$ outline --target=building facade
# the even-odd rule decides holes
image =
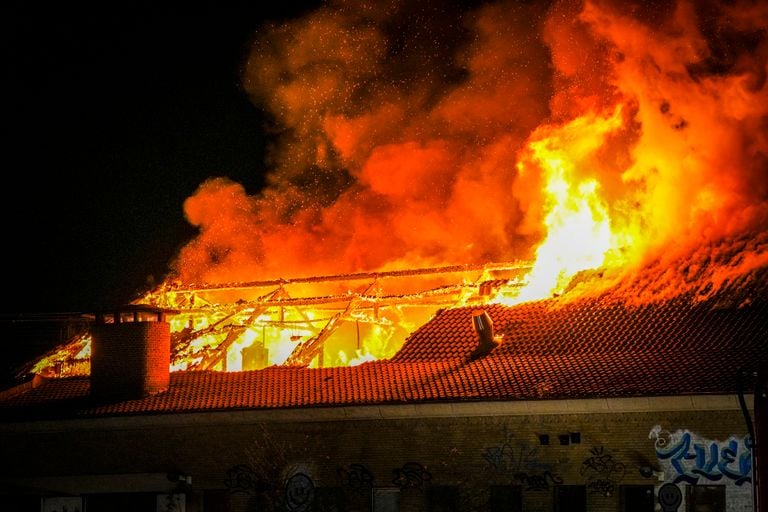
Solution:
[[[95,326],[90,375],[55,379],[36,378],[0,394],[0,494],[4,511],[282,511],[621,511],[760,512],[765,470],[760,441],[765,438],[768,311],[765,269],[706,293],[696,290],[664,301],[642,302],[612,292],[577,300],[554,299],[512,306],[462,307],[442,310],[412,334],[393,358],[347,367],[272,366],[251,372],[169,371],[167,311],[135,305],[106,316]]]

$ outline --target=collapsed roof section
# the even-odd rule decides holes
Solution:
[[[322,367],[351,366],[362,362],[389,358],[399,350],[408,335],[426,322],[440,309],[484,304],[491,300],[501,286],[514,286],[516,280],[531,267],[522,261],[479,265],[457,265],[416,269],[306,277],[200,286],[181,286],[168,282],[139,299],[136,303],[177,310],[177,314],[170,318],[172,334],[171,371],[198,370],[231,371],[258,369],[271,366]],[[44,356],[19,370],[19,377],[35,374],[47,377],[63,377],[89,374],[91,333],[85,330]]]

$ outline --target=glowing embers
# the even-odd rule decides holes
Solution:
[[[400,346],[412,327],[426,320],[434,308],[389,306],[379,308],[375,315],[361,307],[357,309],[339,308],[339,304],[329,303],[314,308],[277,306],[256,308],[248,307],[224,317],[214,309],[209,314],[214,317],[210,322],[199,322],[200,311],[184,314],[190,323],[206,326],[198,330],[183,329],[173,334],[175,347],[171,370],[204,370],[227,371],[253,370],[275,365],[322,367],[337,366],[350,366],[364,362],[390,357]]]
[[[62,377],[88,375],[90,371],[91,337],[90,333],[77,335],[66,344],[57,348],[36,362],[28,373],[39,375],[46,377]]]
[[[353,366],[364,362],[391,358],[402,346],[408,336],[434,316],[438,310],[468,305],[483,305],[494,295],[497,287],[531,268],[523,262],[464,265],[372,273],[325,276],[183,288],[164,285],[142,297],[137,303],[178,310],[178,314],[169,317],[171,332],[171,371],[201,370],[222,371],[254,370],[276,365],[312,367]],[[90,335],[72,339],[45,357],[28,365],[23,372],[55,377],[89,374]]]
[[[203,370],[226,371],[253,370],[275,365],[310,367],[352,366],[363,362],[390,358],[402,345],[408,335],[425,322],[440,308],[471,304],[484,304],[490,297],[490,283],[504,282],[521,272],[522,263],[443,267],[384,272],[326,276],[222,285],[183,290],[178,288],[151,295],[152,300],[181,307],[181,313],[172,320],[174,343],[172,370]]]

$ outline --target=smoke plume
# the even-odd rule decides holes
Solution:
[[[718,244],[721,239],[765,232],[768,225],[768,6],[763,2],[609,2],[596,0],[583,2],[427,2],[332,2],[299,19],[259,28],[243,72],[243,86],[255,104],[269,112],[273,144],[268,155],[268,186],[256,195],[247,195],[243,186],[223,177],[209,178],[185,204],[186,217],[200,232],[179,254],[174,270],[183,283],[209,283],[435,265],[530,259],[547,233],[541,221],[546,207],[540,173],[520,171],[529,141],[548,139],[559,145],[579,144],[563,127],[590,131],[588,119],[620,115],[620,127],[601,133],[598,145],[572,149],[578,156],[578,174],[598,180],[614,229],[624,234],[625,243],[616,249],[625,265],[640,265]]]

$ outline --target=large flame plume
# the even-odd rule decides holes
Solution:
[[[533,261],[531,273],[518,272],[497,295],[454,293],[453,305],[492,300],[514,303],[611,286],[640,301],[665,299],[704,279],[716,284],[768,262],[768,4],[756,0],[655,2],[637,1],[471,2],[353,2],[336,0],[296,20],[260,28],[244,65],[242,83],[255,104],[267,111],[274,142],[269,154],[268,186],[253,196],[226,177],[209,178],[185,204],[185,215],[200,233],[179,252],[168,281],[144,299],[155,303],[173,289],[171,308],[200,295],[193,287],[267,279],[499,262]],[[184,316],[176,332],[190,330],[195,334],[182,339],[178,370],[204,363],[206,368],[242,368],[242,351],[266,342],[268,329],[276,329],[264,365],[291,361],[291,345],[301,338],[318,341],[344,320],[357,328],[350,336],[368,340],[361,351],[334,352],[330,365],[386,356],[394,351],[393,325],[417,321],[401,311],[409,299],[407,286],[390,288],[388,317],[377,309],[384,296],[370,291],[377,278],[355,289],[325,288],[316,291],[342,303],[337,309],[283,316],[282,285],[228,313],[208,302],[209,317]],[[588,283],[573,278],[596,268],[602,278]],[[483,266],[469,284],[495,279]],[[441,283],[422,288],[432,298]],[[371,352],[372,340],[387,346]]]
[[[270,112],[276,136],[270,159],[269,187],[251,197],[241,185],[219,177],[208,181],[185,203],[186,216],[201,233],[181,251],[174,268],[179,281],[189,283],[229,282],[263,276],[304,275],[536,258],[548,266],[533,277],[553,281],[528,297],[553,293],[578,270],[610,264],[628,269],[736,234],[765,229],[767,197],[766,79],[768,8],[761,2],[669,2],[561,2],[552,3],[484,2],[462,12],[455,4],[334,2],[297,20],[260,29],[244,69],[243,84],[255,102]]]

